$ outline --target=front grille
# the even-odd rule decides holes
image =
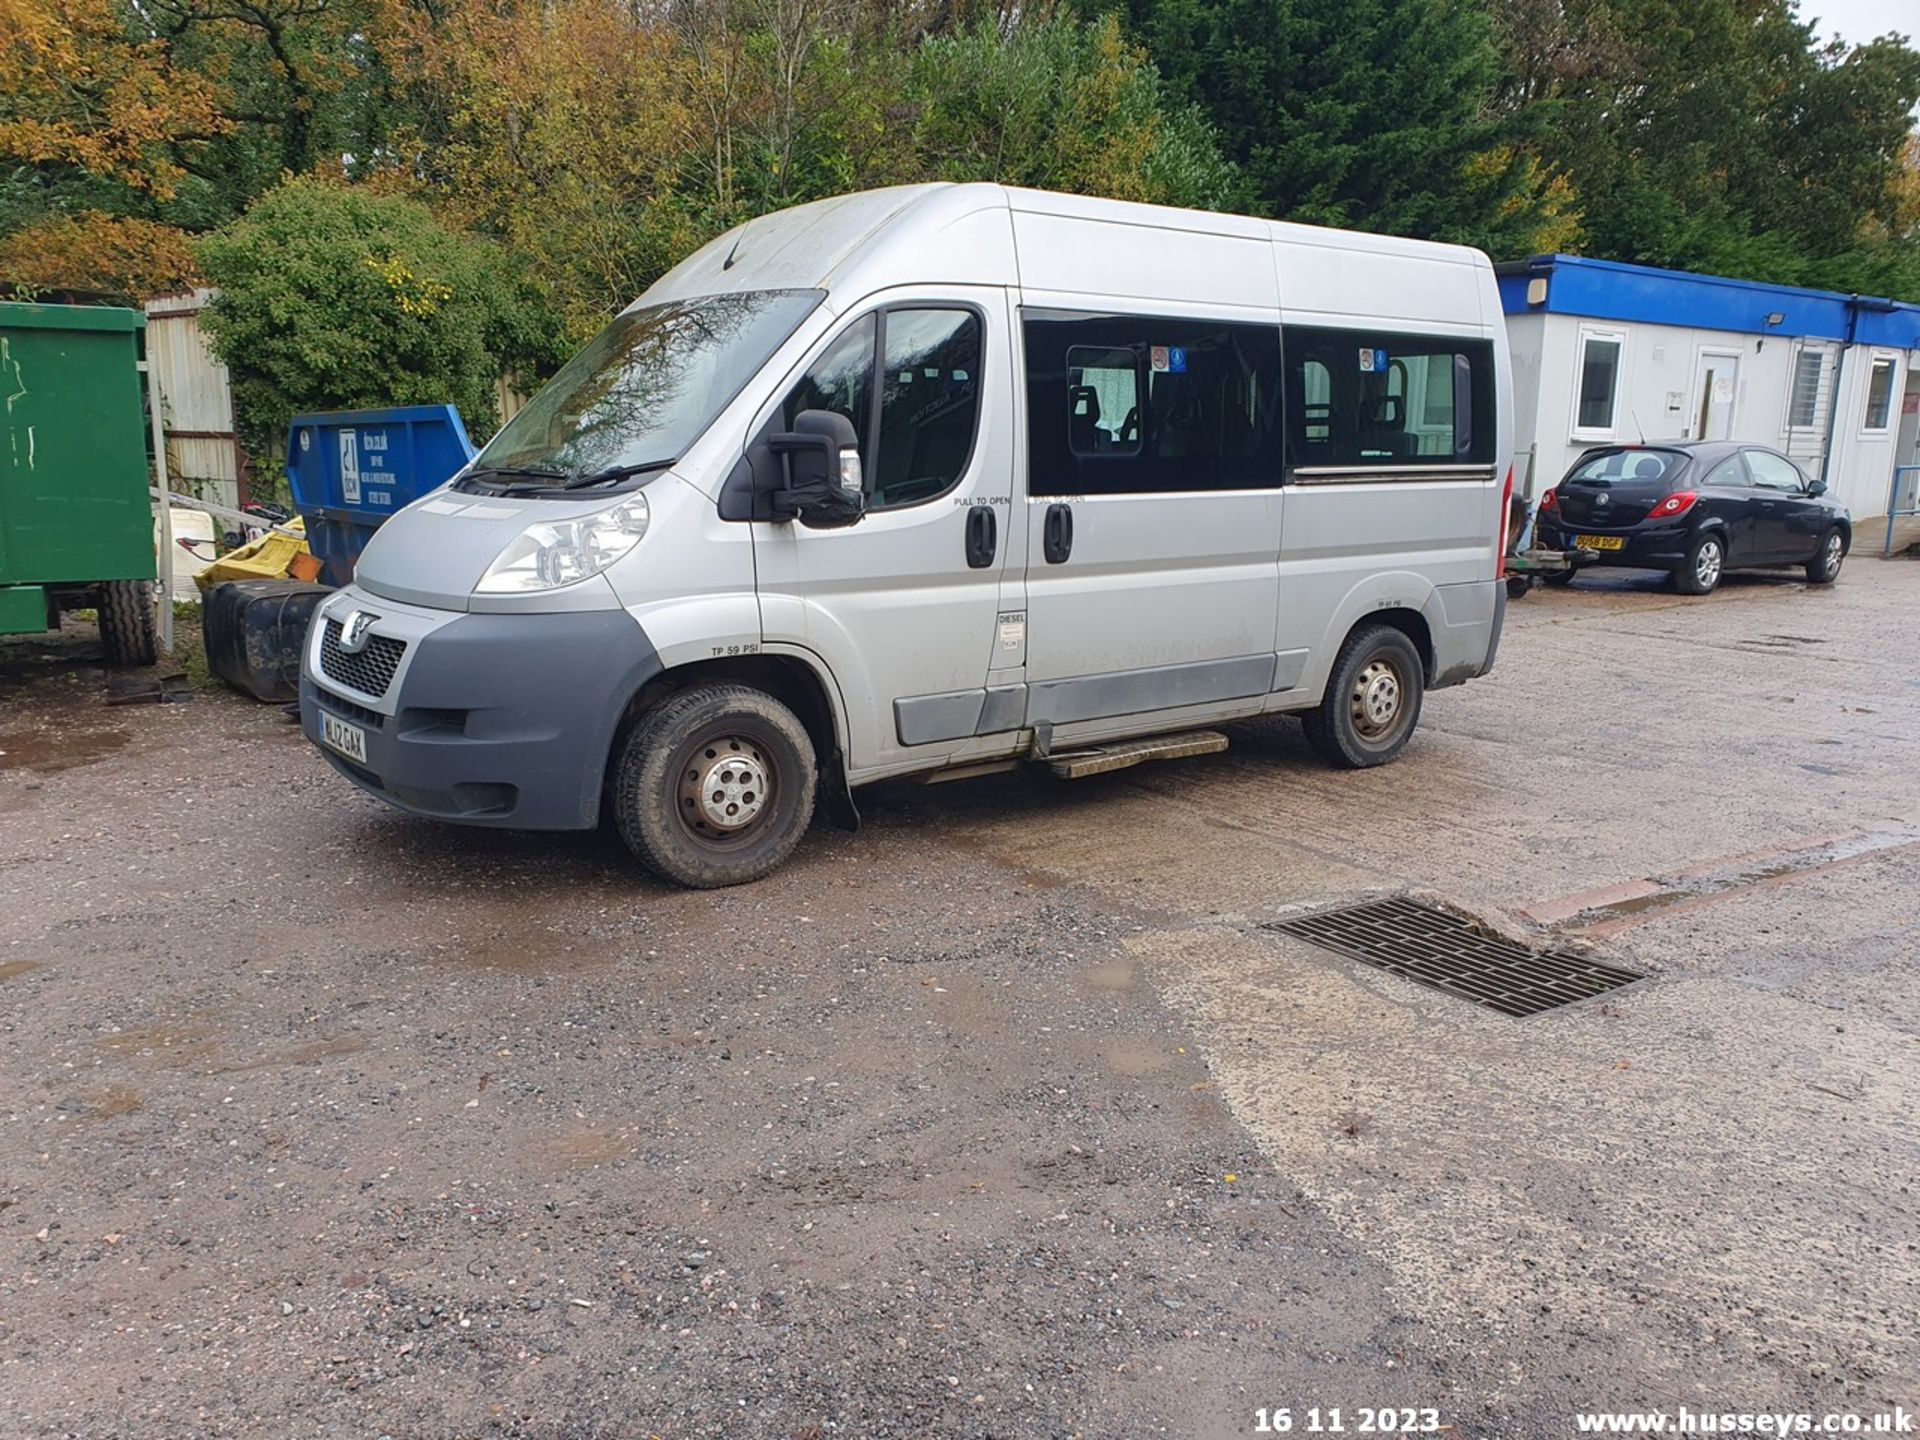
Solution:
[[[1532,949],[1497,935],[1465,917],[1403,898],[1395,898],[1265,924],[1262,928],[1291,935],[1401,977],[1456,996],[1510,1017],[1525,1017],[1599,995],[1645,978],[1642,974],[1568,951]]]
[[[348,654],[340,645],[341,628],[337,620],[327,619],[321,645],[321,671],[327,678],[375,698],[383,697],[390,685],[406,649],[406,642],[390,637],[371,634],[358,654]]]
[[[316,686],[317,701],[322,708],[372,729],[383,729],[387,717],[383,714]]]

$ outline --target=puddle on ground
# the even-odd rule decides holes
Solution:
[[[1139,978],[1138,967],[1129,961],[1120,960],[1101,963],[1083,973],[1083,982],[1091,989],[1109,992],[1123,992],[1131,990],[1137,985]]]
[[[143,1101],[137,1093],[125,1087],[109,1087],[93,1094],[73,1097],[59,1102],[56,1109],[77,1119],[94,1120],[121,1117],[144,1109]]]
[[[1794,874],[1819,869],[1886,850],[1920,844],[1920,830],[1904,829],[1896,831],[1864,832],[1781,854],[1756,862],[1687,878],[1651,877],[1660,888],[1649,893],[1591,908],[1572,920],[1574,929],[1598,928],[1613,921],[1685,902],[1728,893]],[[1799,768],[1837,775],[1827,768],[1803,765]]]
[[[1166,1068],[1173,1059],[1163,1044],[1149,1040],[1128,1038],[1110,1044],[1103,1049],[1100,1056],[1108,1067],[1119,1075],[1136,1078],[1152,1075]]]
[[[217,1052],[217,1045],[202,1027],[160,1025],[156,1024],[125,1029],[99,1038],[95,1043],[97,1047],[116,1057],[141,1059],[165,1068],[183,1068],[206,1061]]]
[[[132,737],[127,730],[102,730],[53,732],[35,731],[0,733],[0,771],[18,769],[47,774],[73,769],[100,761],[124,748]]]
[[[0,983],[47,968],[44,962],[31,959],[21,959],[12,961],[0,962]]]
[[[585,944],[561,932],[543,928],[530,928],[506,933],[496,933],[468,939],[457,937],[432,944],[423,951],[423,957],[430,961],[474,968],[534,973],[606,966],[615,957],[603,946]]]
[[[549,1141],[545,1146],[549,1159],[556,1165],[567,1168],[587,1168],[624,1159],[632,1152],[634,1142],[622,1132],[602,1130],[578,1130]]]
[[[316,1065],[326,1060],[357,1054],[367,1049],[364,1042],[353,1038],[340,1037],[306,1042],[281,1052],[271,1053],[251,1061],[221,1068],[213,1073],[228,1074],[299,1065]]]

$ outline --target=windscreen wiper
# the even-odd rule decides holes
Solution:
[[[677,463],[679,457],[669,457],[638,463],[608,467],[569,479],[558,488],[570,491],[607,483],[648,472],[667,468]]]
[[[546,467],[491,465],[469,471],[459,478],[462,484],[477,480],[485,483],[496,477],[508,480],[564,481],[566,472]],[[489,486],[508,494],[521,487],[510,485]]]

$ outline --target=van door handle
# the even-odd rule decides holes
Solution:
[[[992,507],[985,505],[977,505],[969,508],[966,533],[966,554],[968,566],[975,569],[986,568],[992,563],[997,551],[997,524]]]
[[[1064,563],[1070,556],[1073,538],[1073,528],[1071,506],[1061,503],[1049,505],[1045,516],[1043,534],[1043,549],[1046,562],[1052,564]]]

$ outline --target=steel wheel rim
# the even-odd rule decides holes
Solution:
[[[1695,578],[1702,586],[1711,586],[1716,583],[1720,574],[1722,561],[1721,550],[1718,542],[1710,539],[1702,543],[1698,552],[1694,567]]]
[[[1405,680],[1398,667],[1387,656],[1378,656],[1362,668],[1349,692],[1349,712],[1355,732],[1364,741],[1375,743],[1389,737],[1398,725],[1405,712]]]
[[[682,748],[676,759],[675,813],[683,831],[702,846],[719,850],[738,849],[753,842],[764,831],[774,811],[780,776],[769,744],[744,730],[729,730],[705,736]]]
[[[1840,536],[1836,533],[1829,536],[1826,544],[1824,558],[1824,571],[1829,576],[1836,574],[1841,564],[1843,552],[1843,544]]]

